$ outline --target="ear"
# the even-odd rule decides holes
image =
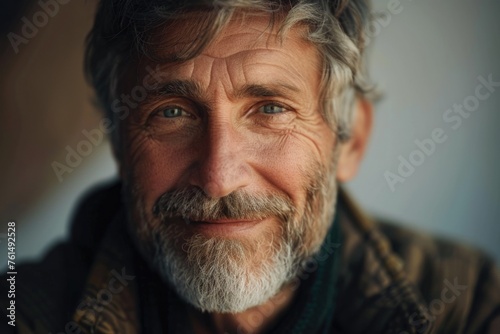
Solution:
[[[351,137],[345,142],[341,144],[339,160],[338,160],[336,176],[338,182],[346,182],[352,179],[357,173],[361,161],[365,152],[371,131],[373,118],[373,108],[371,103],[367,100],[358,98],[355,102],[353,120],[351,131]]]

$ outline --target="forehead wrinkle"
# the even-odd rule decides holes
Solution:
[[[255,83],[248,83],[239,88],[233,93],[234,97],[238,98],[249,97],[280,97],[287,96],[293,93],[300,93],[300,90],[296,87],[283,82],[273,82],[271,83],[261,83],[263,84]]]
[[[280,49],[271,49],[259,48],[261,49],[245,50],[223,57],[216,57],[204,54],[199,56],[220,60],[225,62],[225,66],[226,72],[231,80],[233,87],[235,86],[233,76],[229,73],[233,73],[235,69],[241,69],[245,82],[249,82],[248,77],[251,73],[250,72],[258,73],[262,70],[261,66],[269,68],[270,67],[278,69],[270,73],[266,72],[267,77],[271,75],[280,77],[282,82],[293,80],[294,82],[298,79],[303,81],[306,80],[304,75],[301,73],[302,71],[290,66],[287,67],[282,65],[278,62],[266,62],[266,59],[272,56],[276,57],[275,53],[279,53],[280,58],[284,58],[281,63],[287,64],[291,62],[289,61],[290,55]],[[319,70],[318,66],[311,65],[307,72],[318,72]],[[243,54],[242,60],[238,58],[241,54]],[[232,62],[235,57],[236,61]],[[252,69],[252,67],[256,67],[256,69]],[[307,62],[310,64],[313,62]]]
[[[293,67],[291,66],[285,66],[281,65],[278,63],[267,63],[264,61],[257,61],[250,64],[246,64],[247,67],[258,66],[256,67],[262,66],[278,68],[277,74],[278,73],[286,73],[295,77],[298,78],[304,79],[304,76],[299,73],[302,71],[299,71]]]
[[[229,36],[251,34],[253,35],[258,34],[258,40],[265,36],[275,36],[279,39],[279,30],[280,24],[275,24],[278,22],[272,19],[271,15],[267,14],[256,16],[249,16],[235,14],[218,35],[214,39],[214,41],[219,41]],[[251,40],[257,40],[254,36]]]
[[[314,87],[310,87],[305,83],[309,81],[308,80],[305,75],[301,73],[301,71],[294,69],[290,67],[285,67],[278,64],[273,64],[262,62],[256,62],[246,66],[250,67],[254,66],[258,69],[244,72],[247,74],[246,78],[251,77],[259,73],[264,65],[266,68],[273,67],[277,69],[274,71],[267,71],[267,77],[271,77],[273,82],[280,82],[288,85],[287,82],[294,83],[289,86],[297,87],[300,92],[308,91],[308,90],[312,91]],[[320,80],[320,76],[319,72],[315,69],[310,69],[316,73],[311,75],[316,75],[318,86]]]
[[[268,24],[263,30],[258,29],[254,26],[242,26],[241,24],[231,30],[231,23],[201,52],[214,57],[222,57],[223,53],[232,52],[226,56],[234,55],[240,51],[259,50],[282,50],[288,46],[295,49],[300,50],[311,47],[316,48],[311,42],[307,40],[301,32],[304,28],[300,26],[295,26],[284,36],[280,36],[277,31],[270,31]],[[219,46],[224,43],[224,47]]]
[[[170,81],[163,83],[158,91],[159,95],[168,96],[174,95],[179,96],[198,97],[196,98],[203,96],[202,89],[198,83],[192,80],[183,80],[175,79]]]
[[[240,72],[240,79],[236,76],[230,74],[229,63],[224,59],[220,59],[212,64],[219,63],[218,66],[210,66],[210,70],[203,66],[203,69],[211,72],[209,82],[203,80],[203,76],[192,75],[184,79],[176,79],[174,74],[172,80],[165,83],[160,91],[162,96],[175,95],[190,97],[204,104],[213,104],[217,101],[222,101],[223,95],[230,100],[246,98],[265,97],[283,97],[296,99],[298,94],[303,94],[308,91],[304,81],[306,79],[295,71],[291,72],[288,68],[266,63],[261,64],[257,63],[251,65],[261,65],[277,67],[280,70],[262,77],[259,70],[255,71],[245,71]],[[215,89],[215,94],[210,94],[211,89]]]
[[[230,54],[224,55],[221,54],[219,55],[210,54],[209,50],[208,49],[201,53],[198,57],[204,57],[216,59],[228,59],[230,60],[231,58],[238,57],[239,55],[251,52],[263,53],[268,52],[281,52],[285,54],[286,54],[282,49],[278,48],[272,48],[258,47],[260,48],[255,48],[236,51]]]
[[[208,77],[209,79],[203,87],[205,89],[206,95],[209,99],[208,101],[212,104],[217,104],[217,101],[223,101],[224,94],[228,98],[230,97],[230,93],[234,86],[234,84],[231,74],[230,76],[227,60],[223,58],[212,59],[212,61],[209,68],[205,68],[202,72],[208,72]]]
[[[225,96],[231,100],[237,99],[261,97],[275,97],[279,96],[284,97],[291,97],[295,93],[299,93],[302,91],[294,85],[295,80],[293,81],[285,79],[271,77],[271,81],[266,78],[262,79],[250,79],[246,76],[244,76],[244,81],[238,80],[237,76],[231,74],[230,64],[226,59],[218,61],[218,67],[211,69],[211,79],[213,83],[208,85],[215,85],[216,92],[219,87],[224,90]],[[219,97],[222,95],[216,93],[215,96]],[[224,76],[221,81],[220,76]]]
[[[318,75],[317,57],[311,57],[307,64],[297,63],[298,57],[314,48],[314,55],[318,56],[318,50],[313,45],[297,34],[290,33],[283,43],[271,46],[247,48],[249,43],[238,43],[236,36],[254,36],[254,34],[247,32],[228,34],[224,37],[232,40],[222,44],[236,45],[236,49],[230,53],[220,45],[221,41],[214,40],[203,52],[194,58],[181,63],[173,64],[165,64],[164,70],[170,73],[170,79],[189,79],[198,83],[198,89],[192,89],[189,95],[203,95],[208,98],[210,87],[219,86],[224,90],[226,98],[240,97],[244,95],[260,96],[279,95],[286,89],[298,91],[302,94],[312,89],[306,83],[309,75]],[[269,36],[275,36],[268,31],[262,31],[254,28],[255,31]],[[219,100],[222,96],[216,87],[217,92],[215,99]],[[294,86],[302,89],[290,89]],[[296,66],[304,66],[306,71],[301,68]],[[295,66],[284,66],[291,63]],[[285,88],[279,89],[279,84]],[[248,86],[254,86],[252,91]],[[254,38],[252,44],[257,43]],[[266,60],[270,58],[278,61]],[[268,92],[261,88],[267,88]]]

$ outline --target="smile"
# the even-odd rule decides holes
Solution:
[[[184,218],[184,222],[187,224],[188,228],[196,232],[204,234],[215,235],[219,235],[217,236],[236,234],[249,230],[255,227],[264,221],[263,219],[255,220],[246,220],[222,219],[218,220],[196,221]]]

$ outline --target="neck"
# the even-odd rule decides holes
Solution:
[[[281,317],[286,311],[292,303],[295,292],[294,286],[289,285],[285,287],[276,295],[264,304],[253,307],[241,313],[201,313],[200,311],[193,309],[190,310],[190,315],[194,328],[194,332],[198,334],[219,333],[237,333],[260,334],[271,328]]]

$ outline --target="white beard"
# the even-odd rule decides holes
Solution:
[[[199,234],[190,234],[183,224],[168,223],[168,217],[161,216],[153,218],[142,204],[139,192],[128,189],[125,194],[132,197],[127,199],[136,212],[129,212],[130,231],[141,253],[153,269],[159,273],[163,280],[169,283],[181,298],[202,311],[224,313],[238,313],[264,303],[277,294],[284,285],[294,279],[300,268],[300,264],[319,249],[332,223],[337,192],[337,185],[333,177],[336,165],[334,160],[327,169],[314,168],[315,173],[309,176],[310,182],[307,186],[307,202],[302,214],[298,217],[294,207],[289,208],[293,214],[286,221],[282,221],[278,231],[264,231],[261,240],[212,238]],[[198,205],[193,201],[183,206],[188,213],[191,209],[200,216],[218,206],[217,201]],[[249,201],[236,200],[237,205],[243,210],[253,205],[248,205]],[[207,209],[204,213],[198,210],[201,205]],[[283,202],[276,207],[283,207]],[[134,220],[133,214],[139,215]],[[179,201],[169,201],[174,204]]]
[[[226,313],[237,313],[264,303],[279,292],[284,283],[288,282],[295,276],[297,269],[297,264],[291,245],[284,243],[280,246],[258,243],[251,245],[246,241],[210,238],[197,234],[185,241],[183,246],[185,251],[178,251],[176,246],[164,238],[153,265],[159,270],[161,276],[166,278],[184,300],[202,311]]]

